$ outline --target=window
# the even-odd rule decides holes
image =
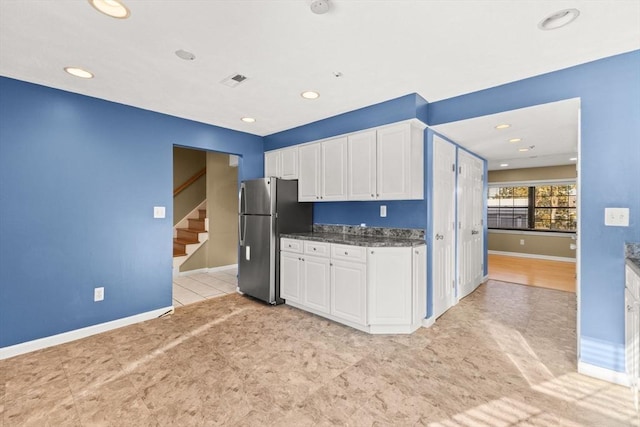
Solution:
[[[554,231],[575,232],[577,227],[576,204],[577,200],[576,185],[572,183],[562,183],[549,185],[490,187],[488,194],[488,227],[493,228],[544,231]]]

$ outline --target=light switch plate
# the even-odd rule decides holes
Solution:
[[[154,218],[165,218],[166,216],[166,210],[164,206],[154,206]]]
[[[625,227],[629,226],[629,208],[605,208],[605,226],[621,226]]]

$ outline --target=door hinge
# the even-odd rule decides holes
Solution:
[[[462,171],[462,167],[460,165],[459,169],[459,173],[460,175]]]
[[[452,164],[452,171],[455,172],[455,164]]]
[[[461,223],[460,221],[459,223],[459,229],[461,229],[462,228]]]

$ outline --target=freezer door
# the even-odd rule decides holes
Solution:
[[[238,275],[238,285],[241,292],[269,303],[275,303],[275,242],[272,231],[274,226],[272,216],[246,215],[240,215],[240,232],[241,236]]]
[[[275,201],[272,196],[272,189],[275,183],[275,179],[269,178],[263,178],[241,182],[239,202],[239,214],[270,215],[274,210]]]

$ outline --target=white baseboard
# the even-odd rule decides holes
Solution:
[[[55,335],[34,340],[10,346],[0,348],[0,360],[5,359],[38,350],[76,340],[133,324],[160,317],[165,314],[174,310],[173,306],[169,306],[163,308],[95,325]]]
[[[422,320],[422,327],[427,327],[425,328],[431,327],[435,322],[435,320],[432,315],[432,317],[426,318]]]
[[[565,257],[551,256],[536,254],[523,253],[488,250],[488,254],[508,256],[526,258],[541,259],[546,260],[567,262],[571,262],[576,263],[576,258]]]
[[[209,267],[208,272],[214,272],[227,270],[235,268],[239,267],[238,266],[238,264],[232,264],[230,265],[222,266],[210,268]]]
[[[230,269],[237,268],[237,264],[232,264],[230,265],[223,266],[208,268],[203,268],[186,271],[182,272],[179,272],[173,277],[178,276],[187,276],[202,273],[211,273],[215,272],[228,270]]]
[[[584,362],[578,361],[578,373],[609,382],[617,384],[624,386],[629,386],[630,382],[627,374],[623,372],[619,372],[589,364]]]

